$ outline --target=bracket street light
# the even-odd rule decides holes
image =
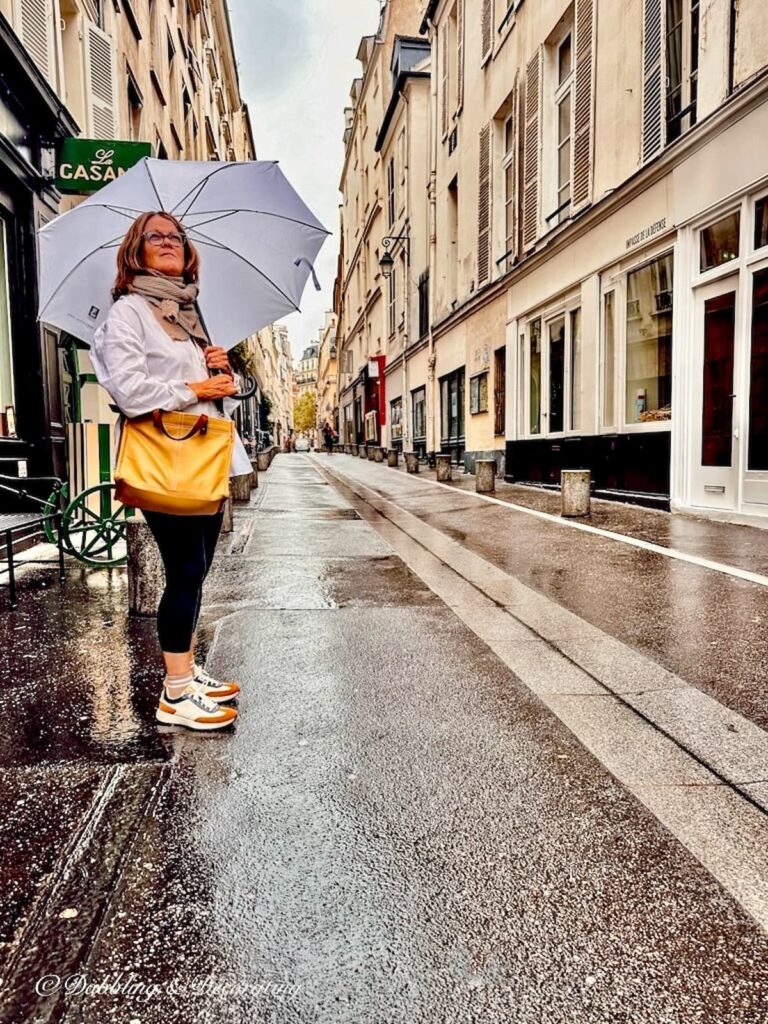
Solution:
[[[379,264],[382,275],[386,280],[390,278],[395,262],[390,251],[390,247],[396,242],[403,242],[403,247],[407,260],[409,256],[407,241],[408,243],[408,234],[394,236],[387,236],[382,239],[382,244],[384,251]]]

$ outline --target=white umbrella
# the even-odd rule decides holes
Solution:
[[[144,211],[163,211],[175,214],[201,255],[199,308],[212,342],[228,349],[264,326],[297,309],[309,274],[320,289],[312,265],[328,233],[288,182],[276,162],[186,162],[146,158],[70,211],[54,219],[39,231],[40,255],[39,318],[89,343],[111,305],[110,292],[116,277],[116,252],[131,222]]]

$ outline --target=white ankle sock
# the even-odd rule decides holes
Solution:
[[[175,694],[177,694],[186,687],[193,683],[194,679],[192,674],[190,673],[182,677],[171,678],[166,674],[163,684],[165,690],[173,690]]]

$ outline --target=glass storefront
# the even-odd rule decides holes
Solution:
[[[768,471],[768,268],[754,273],[753,284],[751,337],[749,417],[747,468],[752,471]]]
[[[14,406],[13,369],[12,358],[8,279],[8,259],[5,221],[0,217],[0,421],[3,433],[9,433],[8,421],[6,414],[7,410]]]
[[[670,420],[671,415],[672,353],[672,307],[673,255],[669,253],[627,275],[625,408],[625,423],[632,424]]]

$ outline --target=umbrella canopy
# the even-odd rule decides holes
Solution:
[[[189,162],[146,158],[72,210],[52,220],[39,231],[40,270],[38,318],[89,343],[112,303],[110,292],[116,276],[116,253],[131,222],[145,211],[171,212],[182,224],[201,257],[199,307],[213,343],[230,348],[254,332],[297,309],[310,272],[318,288],[313,263],[328,233],[290,185],[275,161]]]

